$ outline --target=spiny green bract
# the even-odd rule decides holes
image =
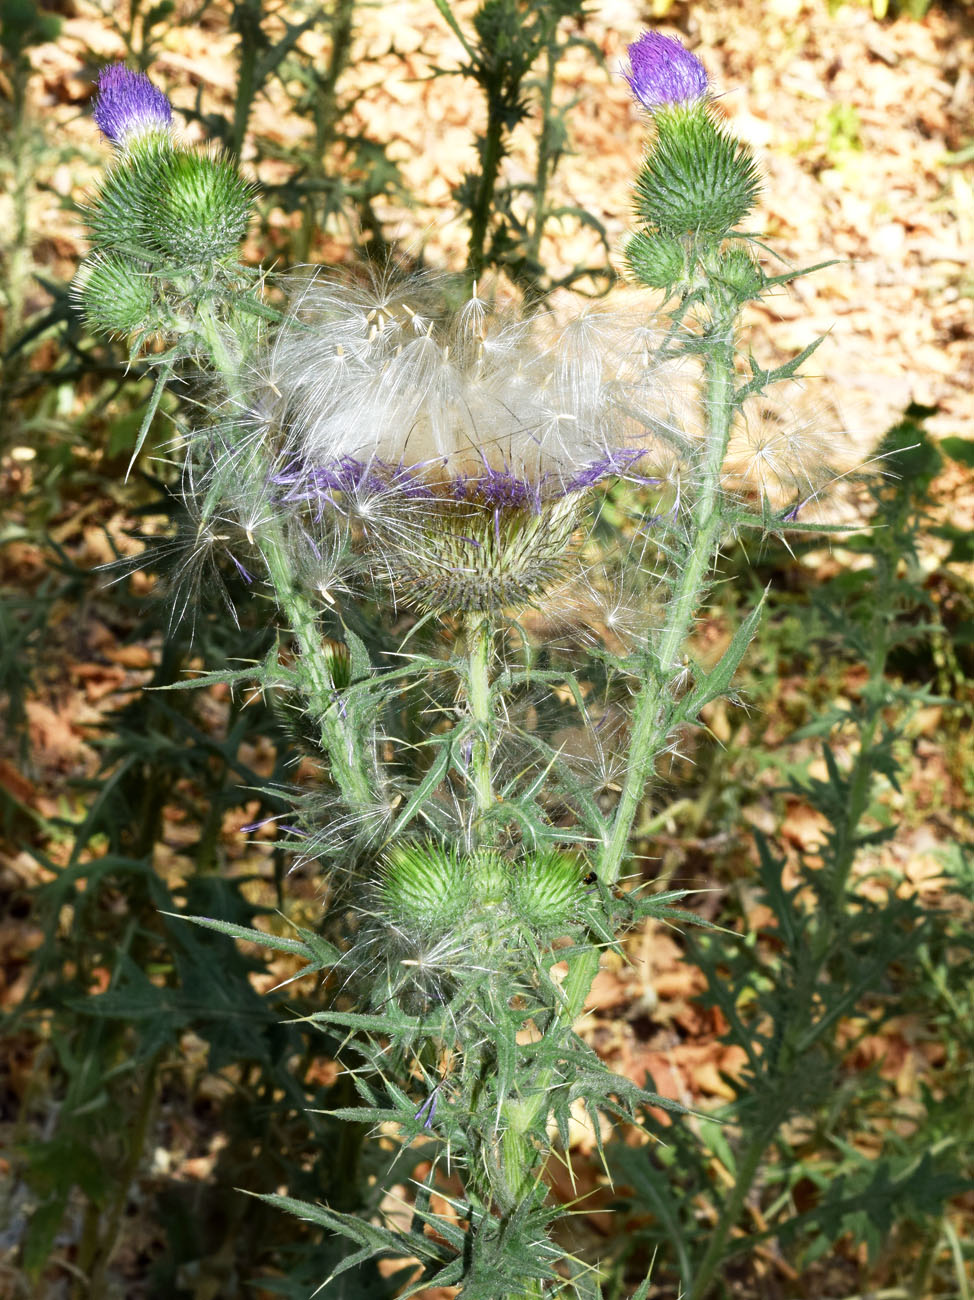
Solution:
[[[626,246],[625,259],[635,278],[650,287],[670,291],[682,280],[687,277],[687,254],[683,244],[676,237],[658,232],[640,232],[633,235]]]
[[[745,217],[755,203],[760,187],[759,175],[748,147],[727,134],[703,105],[671,107],[656,113],[657,137],[636,179],[636,206],[639,217],[650,226],[672,236],[691,234],[722,238]]]
[[[746,248],[738,247],[725,248],[716,260],[713,270],[714,277],[731,289],[738,301],[743,302],[759,295],[764,285],[764,275],[751,254]]]
[[[424,609],[440,612],[495,611],[508,606],[523,606],[541,597],[562,581],[576,550],[574,535],[580,521],[583,493],[572,493],[538,508],[500,511],[473,503],[460,504],[452,501],[423,503],[424,517],[397,532],[389,530],[388,543],[395,548],[395,563],[390,565],[387,577],[397,596]]]
[[[158,146],[131,150],[110,170],[85,215],[97,248],[130,250],[156,260],[160,257],[179,266],[202,265],[235,253],[245,233],[253,205],[251,187],[238,175],[232,160]]]
[[[582,867],[577,858],[558,850],[549,849],[525,860],[514,875],[511,888],[511,905],[516,916],[524,923],[544,934],[552,934],[570,923],[582,899]]]
[[[162,328],[164,307],[157,297],[148,267],[117,253],[98,253],[89,258],[81,267],[73,285],[73,292],[90,327],[97,332],[113,335],[126,335],[138,332],[149,332]]]
[[[379,886],[380,906],[394,925],[428,934],[444,933],[462,917],[471,899],[470,879],[463,860],[453,851],[429,841],[399,844],[389,850],[382,865]]]
[[[489,905],[501,904],[506,900],[511,877],[508,862],[501,854],[490,850],[480,850],[471,859],[472,877],[477,901],[482,904]]]
[[[152,240],[159,252],[180,262],[201,263],[226,257],[236,251],[246,231],[253,204],[251,189],[239,175],[233,162],[228,159],[180,151],[166,154],[150,179],[147,204],[152,220]]]

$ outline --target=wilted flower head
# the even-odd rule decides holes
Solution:
[[[368,283],[332,273],[303,285],[259,370],[261,402],[284,462],[276,480],[287,501],[308,503],[319,512],[356,509],[381,553],[397,591],[424,605],[457,609],[523,603],[555,580],[569,556],[583,498],[597,482],[623,474],[641,475],[654,423],[665,420],[664,388],[653,380],[653,357],[635,343],[632,324],[620,331],[609,316],[589,311],[560,327],[544,312],[529,316],[498,310],[476,291],[463,302],[456,283],[440,275],[378,276]]]
[[[677,40],[655,32],[648,31],[627,47],[631,70],[625,75],[636,100],[651,112],[663,107],[702,100],[708,93],[708,75],[701,61]]]
[[[115,145],[124,148],[135,139],[149,134],[170,135],[172,128],[172,110],[169,100],[163,92],[153,85],[146,75],[132,71],[120,63],[101,69],[93,113],[95,122],[106,137]]]

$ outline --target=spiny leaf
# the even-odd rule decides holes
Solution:
[[[249,941],[267,948],[304,957],[312,964],[308,969],[318,969],[336,964],[342,960],[342,953],[326,940],[312,932],[302,929],[298,931],[302,938],[298,940],[276,936],[260,930],[210,918],[182,913],[164,912],[162,914],[178,919],[189,921],[237,940]]]

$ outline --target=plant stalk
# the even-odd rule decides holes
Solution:
[[[765,1151],[778,1127],[779,1118],[777,1114],[757,1131],[746,1149],[738,1166],[733,1188],[726,1202],[703,1259],[696,1271],[692,1287],[686,1295],[685,1300],[703,1300],[724,1257],[724,1248],[729,1234],[739,1219]]]
[[[347,722],[336,694],[324,653],[317,613],[311,601],[295,585],[282,526],[278,518],[271,515],[261,519],[258,540],[276,600],[297,643],[301,662],[309,678],[308,698],[320,729],[321,743],[328,756],[335,781],[349,807],[364,809],[375,805],[377,783],[355,727]],[[199,319],[213,362],[223,378],[232,401],[239,410],[246,410],[246,403],[236,378],[239,367],[209,306],[200,305]],[[254,453],[249,468],[251,473],[261,475],[269,472]]]
[[[488,94],[488,116],[481,152],[481,173],[471,208],[467,266],[468,275],[475,280],[482,276],[486,263],[486,248],[487,234],[500,165],[504,153],[503,142],[504,129],[499,98],[496,94]]]
[[[618,879],[629,843],[635,817],[659,752],[670,728],[674,681],[680,673],[679,658],[704,592],[722,530],[720,477],[734,413],[733,318],[723,317],[715,326],[706,366],[706,388],[709,425],[700,486],[692,512],[692,530],[686,557],[669,605],[665,625],[635,705],[629,765],[611,827],[597,866],[602,880],[610,888]]]
[[[478,820],[490,809],[494,801],[491,767],[491,731],[490,662],[492,631],[490,616],[484,612],[476,611],[467,615],[467,651],[468,659],[466,689],[468,706],[477,731],[473,739],[470,763]]]

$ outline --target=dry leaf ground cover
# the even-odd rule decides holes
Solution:
[[[974,412],[974,118],[974,20],[969,9],[932,10],[922,21],[876,22],[865,6],[742,2],[668,5],[658,24],[698,46],[736,131],[753,146],[767,179],[757,224],[789,264],[837,261],[752,313],[751,345],[766,365],[828,333],[814,361],[823,382],[807,386],[808,417],[842,430],[864,455],[911,400],[938,408],[927,425],[936,437],[971,437]],[[135,622],[102,593],[79,605],[65,599],[51,606],[19,724],[0,740],[0,781],[10,814],[0,844],[1,887],[11,907],[0,924],[0,1001],[9,1010],[26,995],[40,936],[26,892],[48,878],[36,851],[63,863],[70,842],[51,830],[59,818],[81,816],[107,713],[146,683],[159,645],[132,638]],[[467,233],[454,214],[450,191],[472,164],[472,134],[483,118],[473,85],[432,71],[455,68],[463,52],[430,2],[395,0],[362,8],[349,84],[362,90],[349,123],[386,144],[416,202],[379,206],[385,232],[434,265],[462,266]],[[609,958],[593,992],[586,1035],[615,1068],[640,1082],[649,1069],[660,1092],[697,1107],[721,1100],[740,1061],[720,1040],[720,1017],[698,1006],[702,978],[671,935],[646,929],[628,943],[628,963]],[[71,204],[82,201],[105,161],[88,116],[92,74],[101,63],[126,56],[118,10],[67,0],[58,40],[33,49],[28,106],[47,142],[30,193],[31,257],[40,277],[30,287],[27,316],[48,302],[46,284],[69,280],[86,246]],[[618,251],[626,231],[631,179],[644,131],[616,69],[627,42],[654,17],[650,5],[608,0],[595,4],[584,32],[604,53],[603,67],[580,49],[565,61],[557,94],[573,101],[568,154],[554,179],[557,196],[596,215]],[[903,830],[884,853],[908,886],[933,902],[943,899],[942,849],[969,836],[974,743],[935,706],[913,719],[913,760],[902,792],[889,797]],[[72,565],[84,571],[113,558],[108,536],[121,541],[138,500],[137,487],[106,479],[124,463],[98,443],[111,425],[111,408],[71,447],[72,393],[65,389],[40,436],[60,438],[64,477],[43,527]],[[814,847],[822,827],[796,800],[783,809],[759,787],[741,799],[743,823],[736,837],[717,832],[699,789],[696,809],[659,827],[653,849],[660,870],[683,883],[709,886],[713,912],[748,867],[748,821],[798,848]],[[236,36],[220,4],[189,25],[190,6],[178,4],[154,57],[151,74],[181,106],[231,104]],[[3,449],[3,586],[32,595],[46,580],[50,555],[33,540],[29,515],[38,452],[28,428]],[[211,1109],[162,1116],[141,1179],[205,1184],[220,1155]],[[716,710],[708,723],[728,751],[722,781],[734,783],[733,762],[755,746],[787,742],[789,698],[808,684],[785,678],[757,721]],[[860,1066],[876,1060],[907,1100],[931,1077],[941,1048],[905,1022],[880,1041],[859,1044]],[[245,806],[222,818],[217,834],[223,871],[251,875],[254,900],[274,898],[270,832],[244,835]],[[187,821],[202,813],[191,789],[167,805],[154,865],[167,881],[189,876]],[[256,104],[251,129],[286,150],[308,130],[276,83]],[[542,258],[556,273],[600,256],[592,231],[569,219],[547,236]],[[154,1231],[135,1211],[114,1258],[116,1294],[142,1295],[139,1268]],[[15,1040],[6,1065],[4,1106],[12,1119],[37,1081],[38,1046],[27,1035]],[[959,527],[974,527],[974,483],[955,463],[935,486],[943,516]],[[218,1106],[228,1086],[187,1040],[183,1066],[197,1097]],[[598,1167],[582,1160],[576,1188],[601,1191],[585,1227],[595,1238],[612,1232]],[[312,923],[319,907],[315,880],[293,878],[285,894],[288,919]],[[291,248],[295,219],[281,210],[268,214],[271,250],[252,245],[254,259]],[[505,167],[508,180],[531,178],[530,128],[522,129]],[[798,1295],[783,1265],[771,1264],[751,1295]],[[347,256],[348,232],[338,225],[320,235],[314,254],[325,262]],[[274,770],[271,741],[248,741],[245,760],[259,776]],[[203,707],[203,722],[217,736],[226,722],[226,697],[215,689]],[[923,558],[933,586],[948,544],[928,539]],[[268,185],[281,179],[285,165],[263,160],[252,174]],[[726,635],[717,615],[700,630],[701,639]],[[591,1149],[591,1136],[581,1124],[574,1136],[579,1154]],[[0,198],[0,227],[10,230],[9,194]],[[854,675],[831,684],[838,691],[857,691]],[[55,363],[49,348],[34,358],[36,368]],[[260,988],[289,973],[276,967]],[[45,1295],[68,1294],[54,1281]]]

